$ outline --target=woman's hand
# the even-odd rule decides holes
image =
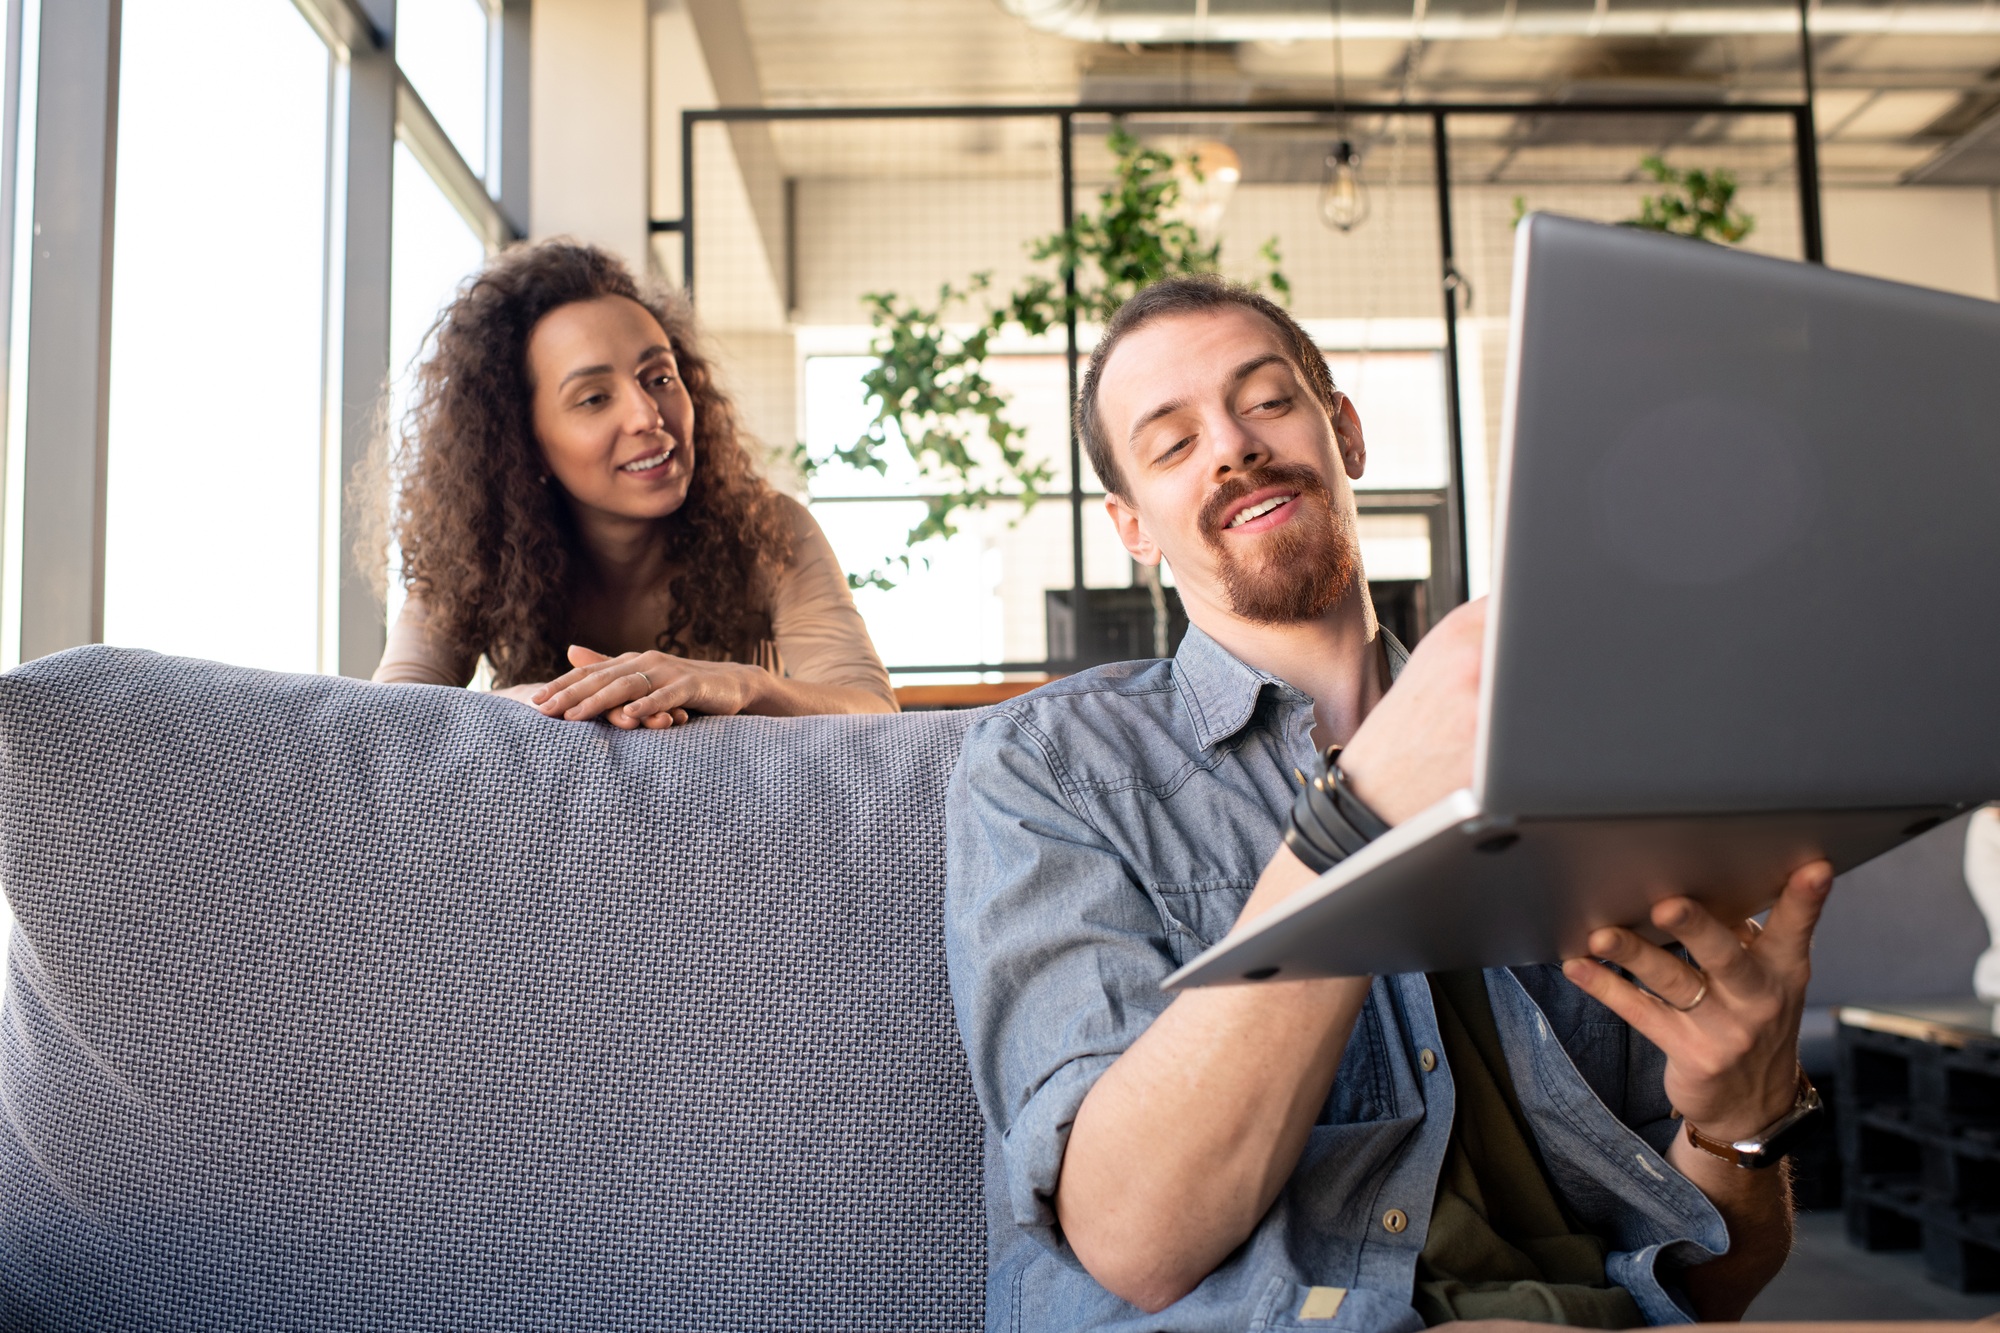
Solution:
[[[493,695],[510,699],[531,706],[535,705],[535,696],[547,687],[545,683],[527,683],[491,691]]]
[[[1565,975],[1659,1047],[1667,1057],[1665,1089],[1674,1107],[1703,1133],[1725,1141],[1746,1137],[1775,1122],[1794,1107],[1798,1088],[1798,1031],[1810,969],[1809,952],[1813,932],[1831,887],[1832,868],[1819,860],[1792,873],[1762,932],[1748,921],[1732,929],[1689,898],[1672,898],[1655,905],[1651,923],[1685,945],[1693,965],[1625,929],[1607,928],[1594,933],[1587,944],[1594,956],[1621,966],[1653,993],[1649,994],[1591,959],[1571,959],[1564,964]]]
[[[761,669],[734,663],[697,661],[654,651],[607,656],[587,648],[572,645],[567,656],[575,668],[538,689],[529,700],[546,715],[575,721],[600,717],[621,729],[660,729],[687,722],[691,714],[733,715],[744,711],[756,701],[770,674]]]

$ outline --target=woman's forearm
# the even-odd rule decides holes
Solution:
[[[805,682],[761,672],[761,668],[754,668],[765,677],[743,712],[775,716],[799,716],[819,714],[851,714],[888,713],[897,711],[893,700],[863,687]]]

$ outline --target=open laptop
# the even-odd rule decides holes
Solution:
[[[2000,306],[1680,239],[1536,214],[1518,232],[1491,599],[1473,784],[1395,829],[1169,978],[1166,987],[1546,962],[1582,953],[1591,929],[1643,923],[1651,903],[1684,892],[1737,919],[1767,908],[1791,870],[1822,855],[1844,871],[2000,793]]]

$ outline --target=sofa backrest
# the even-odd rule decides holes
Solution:
[[[45,1329],[978,1329],[983,1317],[982,1129],[953,1023],[941,944],[942,795],[968,716],[706,720],[662,734],[550,721],[511,701],[455,690],[276,675],[95,647],[44,659],[0,678],[0,873],[17,917],[0,1056],[0,1326]]]

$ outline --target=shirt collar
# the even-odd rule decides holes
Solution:
[[[1286,700],[1311,704],[1308,695],[1278,678],[1244,663],[1191,622],[1174,657],[1174,680],[1191,720],[1198,744],[1204,751],[1235,736],[1251,721],[1263,689],[1270,687]],[[1382,648],[1387,653],[1389,678],[1393,682],[1406,662],[1409,653],[1384,627],[1379,632]]]

